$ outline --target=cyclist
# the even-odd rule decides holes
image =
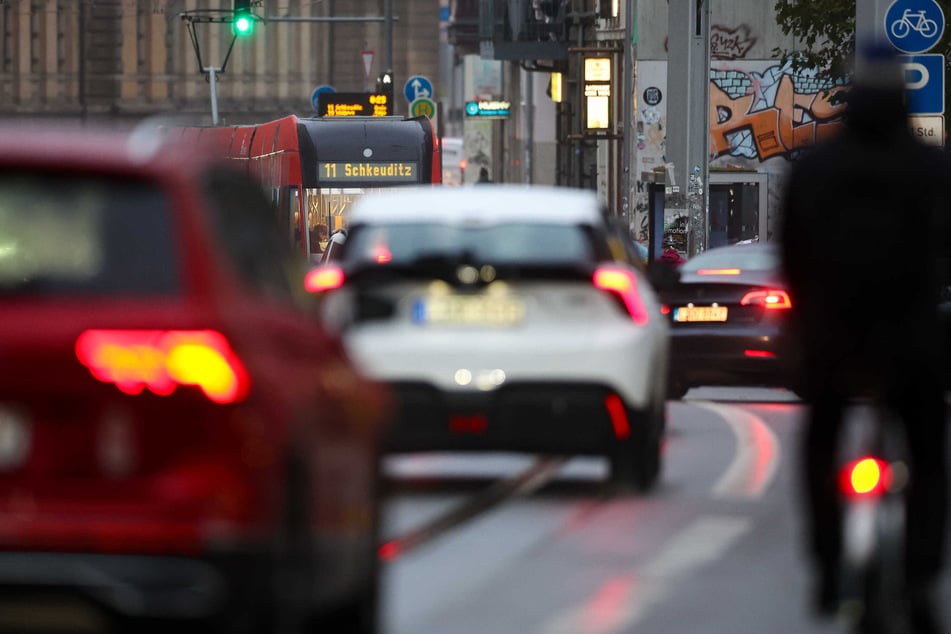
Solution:
[[[936,306],[943,258],[947,258],[949,240],[944,222],[951,210],[946,184],[951,176],[951,164],[941,151],[918,143],[909,132],[905,107],[903,70],[892,46],[870,46],[849,90],[844,129],[837,137],[819,145],[793,164],[786,186],[781,234],[783,266],[796,308],[795,324],[801,345],[800,389],[810,409],[804,432],[801,462],[809,547],[817,572],[815,607],[820,615],[832,615],[837,608],[841,527],[836,494],[837,441],[846,406],[857,397],[872,396],[901,416],[908,442],[911,478],[907,492],[906,591],[915,633],[941,631],[931,595],[942,566],[946,509],[945,402],[940,376],[944,361]],[[894,259],[888,244],[917,244],[922,257]]]

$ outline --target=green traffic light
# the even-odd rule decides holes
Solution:
[[[247,16],[240,16],[235,18],[233,25],[234,32],[238,35],[249,35],[253,33],[254,25],[254,20]]]

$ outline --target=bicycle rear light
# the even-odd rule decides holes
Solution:
[[[891,478],[891,471],[887,462],[874,457],[864,457],[846,464],[840,472],[840,490],[849,497],[878,497],[889,489]]]

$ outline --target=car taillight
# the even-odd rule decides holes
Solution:
[[[342,270],[336,267],[322,267],[311,270],[305,277],[305,288],[308,292],[317,293],[338,288],[344,283],[344,275]]]
[[[788,309],[792,307],[792,302],[787,292],[782,290],[772,290],[752,291],[743,296],[739,305],[757,305],[762,306],[766,309]]]
[[[887,462],[873,457],[864,457],[845,464],[840,473],[840,490],[849,497],[877,497],[889,489],[891,480],[891,471]]]
[[[719,269],[701,269],[697,270],[697,275],[738,275],[741,273],[741,269],[737,268],[723,268]]]
[[[373,253],[373,260],[381,265],[392,261],[392,253],[386,245],[381,244],[374,246]]]
[[[639,325],[645,325],[648,321],[648,313],[637,287],[637,281],[635,275],[630,271],[612,268],[598,268],[593,275],[593,283],[599,289],[615,293],[621,298],[628,312],[635,323]]]
[[[75,346],[77,358],[98,380],[116,385],[122,392],[133,395],[139,394],[146,388],[158,395],[169,395],[180,385],[196,385],[213,402],[224,404],[236,402],[244,398],[250,387],[250,380],[246,370],[224,336],[215,331],[111,330],[87,330],[80,335]]]

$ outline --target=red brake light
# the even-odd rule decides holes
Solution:
[[[619,439],[623,440],[630,436],[630,426],[625,407],[623,402],[617,394],[612,393],[605,396],[605,406],[611,420],[615,436]]]
[[[309,292],[316,293],[339,288],[343,283],[344,279],[344,275],[342,270],[336,267],[319,267],[309,271],[305,277],[305,289]]]
[[[392,254],[386,245],[381,244],[374,247],[373,256],[374,261],[380,264],[389,263],[392,259]]]
[[[246,370],[224,336],[215,331],[107,330],[87,330],[80,335],[75,346],[77,357],[98,380],[116,385],[122,392],[133,395],[139,394],[146,388],[158,395],[169,395],[180,385],[198,386],[211,401],[224,404],[239,401],[247,394],[250,384]]]
[[[600,289],[616,293],[623,301],[633,321],[639,325],[645,325],[648,321],[648,313],[637,288],[637,280],[633,273],[627,270],[610,268],[599,268],[593,274],[593,284]]]
[[[842,470],[840,474],[840,488],[842,492],[849,496],[867,497],[880,495],[889,488],[891,480],[891,470],[885,461],[871,457],[864,457],[848,463]]]
[[[742,271],[738,268],[723,268],[721,269],[699,269],[697,272],[698,275],[739,275]]]
[[[792,307],[791,299],[786,291],[771,289],[760,291],[752,291],[743,296],[740,302],[741,305],[758,305],[762,306],[766,309],[788,309]]]

